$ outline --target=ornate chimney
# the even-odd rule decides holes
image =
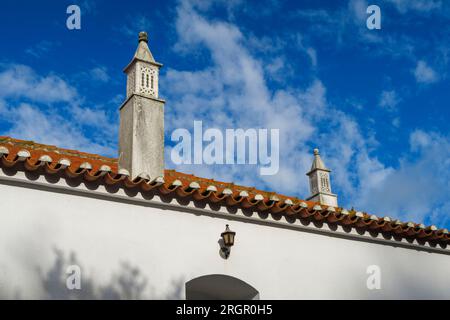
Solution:
[[[132,60],[124,70],[127,76],[126,99],[120,108],[119,151],[119,169],[127,169],[133,179],[139,176],[151,179],[164,176],[164,107],[165,101],[158,98],[159,70],[163,65],[155,61],[148,47],[148,37],[146,32],[140,32],[138,47]]]
[[[314,149],[314,158],[311,169],[307,174],[309,176],[310,186],[310,190],[311,196],[306,200],[315,201],[325,205],[336,207],[338,206],[337,199],[337,195],[332,193],[330,179],[330,170],[326,168],[320,156],[318,149]]]

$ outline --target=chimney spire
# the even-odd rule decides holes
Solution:
[[[309,178],[310,186],[310,192],[311,194],[307,200],[315,201],[325,205],[336,207],[338,206],[337,199],[337,195],[333,194],[331,190],[330,174],[331,170],[327,169],[320,156],[319,150],[316,148],[314,151],[314,159],[312,164],[311,169],[307,174]]]
[[[120,108],[119,151],[119,168],[128,170],[132,179],[141,176],[152,180],[164,176],[164,107],[165,101],[159,98],[159,70],[163,65],[155,61],[148,46],[148,36],[146,32],[139,32],[138,47],[131,61],[124,70],[127,76],[126,99]]]

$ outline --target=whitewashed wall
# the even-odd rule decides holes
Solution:
[[[133,297],[132,289],[142,283],[142,293],[133,295],[139,298],[184,298],[184,282],[196,277],[211,274],[227,274],[243,280],[258,290],[261,299],[300,299],[323,298],[353,299],[378,298],[450,298],[450,255],[330,236],[279,226],[177,211],[130,203],[61,192],[51,192],[15,185],[10,181],[6,183],[0,173],[0,298],[68,298],[70,293],[64,287],[64,273],[67,266],[73,263],[80,264],[82,272],[82,289],[75,297]],[[237,233],[235,245],[228,260],[220,258],[218,241],[226,223]],[[368,290],[366,286],[367,277],[366,268],[370,265],[378,265],[381,269],[381,290]],[[136,269],[130,272],[126,265]],[[117,285],[129,281],[128,285]]]

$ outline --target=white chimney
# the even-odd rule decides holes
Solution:
[[[310,191],[311,195],[307,200],[318,202],[321,204],[336,207],[338,206],[337,199],[337,195],[332,193],[330,179],[330,170],[326,168],[320,156],[318,149],[314,149],[314,158],[311,169],[307,174],[309,176],[310,186]]]
[[[158,98],[159,69],[163,66],[154,60],[148,46],[148,37],[146,32],[140,32],[138,48],[133,58],[124,71],[127,75],[127,98],[120,108],[119,153],[119,169],[127,169],[133,179],[139,176],[146,177],[152,180],[164,176],[164,107],[165,101]]]

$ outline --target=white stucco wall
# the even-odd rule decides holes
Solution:
[[[62,271],[70,264],[69,255],[75,253],[75,262],[82,267],[82,292],[91,286],[98,290],[117,284],[124,263],[137,268],[136,277],[147,280],[141,298],[184,298],[184,282],[200,276],[211,274],[227,274],[243,280],[258,290],[261,299],[295,299],[328,298],[348,299],[383,298],[450,298],[450,254],[431,252],[382,244],[318,234],[279,225],[259,224],[239,219],[210,216],[202,213],[180,212],[140,204],[124,203],[119,199],[88,197],[82,195],[51,192],[15,185],[0,175],[0,298],[46,298],[58,296],[65,297],[54,285],[58,267],[56,260],[55,248],[63,254]],[[228,260],[220,258],[218,241],[226,223],[237,233],[235,245]],[[366,283],[368,276],[366,270],[369,265],[378,265],[381,269],[381,290],[367,290]],[[106,192],[101,187],[92,194]]]

